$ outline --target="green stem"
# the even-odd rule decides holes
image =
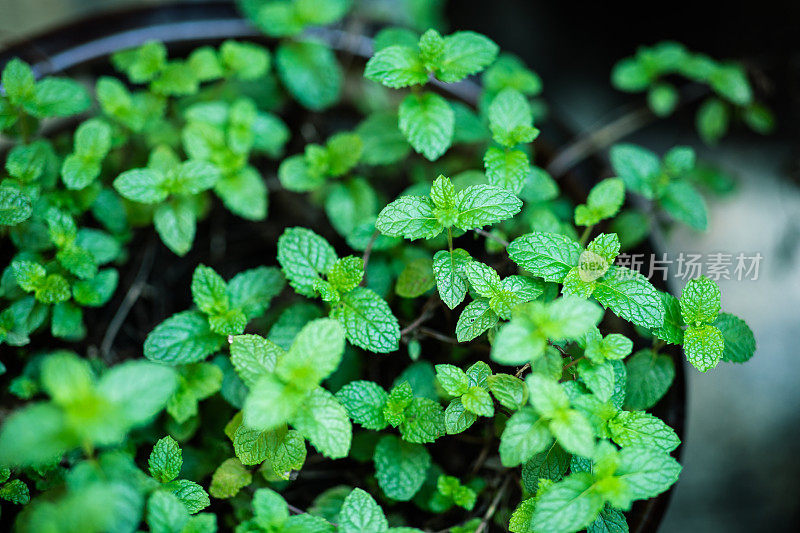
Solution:
[[[453,243],[452,230],[449,226],[447,229],[447,235],[449,251],[452,256],[453,248]]]
[[[665,346],[666,342],[660,339],[655,338],[653,343],[652,350],[654,354],[657,354],[659,350]]]
[[[580,243],[581,247],[585,247],[588,241],[592,231],[594,227],[594,225],[589,225],[591,226],[587,226],[581,235],[580,239]]]

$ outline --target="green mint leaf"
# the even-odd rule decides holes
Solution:
[[[729,127],[730,113],[729,107],[721,100],[712,97],[707,99],[700,107],[697,112],[695,121],[696,127],[701,138],[707,145],[715,145],[727,132]]]
[[[630,57],[617,62],[614,66],[611,73],[611,82],[617,89],[628,92],[639,92],[645,90],[650,84],[652,80],[650,71],[645,66],[642,62],[638,61],[636,57]]]
[[[563,480],[548,487],[537,497],[532,516],[531,525],[534,531],[546,531],[554,533],[569,533],[583,529],[592,523],[603,508],[604,499],[596,492],[589,489],[593,484],[593,477],[587,473],[574,473]]]
[[[651,408],[665,395],[674,380],[675,372],[674,363],[669,356],[656,354],[650,350],[641,350],[636,353],[625,362],[628,375],[625,402],[626,408],[634,410],[642,410]]]
[[[520,59],[510,53],[501,53],[497,59],[482,75],[483,84],[488,92],[497,93],[506,88],[514,89],[529,97],[540,93],[542,89],[542,82],[538,75],[526,67]]]
[[[222,344],[223,337],[212,332],[205,317],[194,311],[185,311],[172,316],[154,328],[147,337],[144,344],[144,354],[147,359],[168,364],[186,364],[201,361],[218,350]]]
[[[162,490],[157,490],[151,494],[147,501],[146,521],[151,531],[165,532],[170,531],[182,531],[189,519],[189,514],[186,508],[176,495]]]
[[[405,267],[398,277],[395,289],[396,294],[404,298],[415,298],[422,295],[432,288],[436,283],[433,270],[433,261],[425,257],[415,259],[407,263]]]
[[[388,530],[388,523],[382,510],[371,496],[366,492],[356,487],[344,500],[338,515],[337,524],[343,533],[357,533],[370,532],[381,533]]]
[[[13,226],[18,224],[30,218],[33,210],[31,200],[26,194],[13,188],[0,186],[0,225]]]
[[[724,349],[724,338],[720,330],[713,326],[709,325],[701,325],[699,326],[689,326],[685,333],[683,347],[688,361],[701,372],[705,372],[713,368],[718,364],[722,357]]]
[[[489,393],[485,388],[478,386],[471,386],[461,397],[461,402],[465,409],[479,416],[483,416],[490,417],[494,416],[494,405],[491,397]]]
[[[380,440],[375,449],[374,460],[378,484],[386,496],[396,501],[408,501],[419,491],[426,478],[432,460],[427,450],[423,445],[406,442],[392,435],[385,435]]]
[[[503,188],[511,191],[515,194],[520,194],[524,188],[526,178],[530,172],[531,168],[527,154],[523,151],[518,149],[502,149],[493,146],[488,148],[484,156],[484,166],[490,185]]]
[[[437,208],[444,210],[454,207],[456,202],[456,195],[455,188],[451,180],[447,177],[443,175],[439,175],[434,181],[431,187],[430,197]]]
[[[83,322],[83,314],[81,308],[67,301],[58,303],[53,306],[53,312],[51,322],[51,333],[55,337],[71,340],[81,340],[86,334],[86,328]]]
[[[328,282],[340,293],[348,292],[356,287],[362,282],[364,275],[364,264],[362,258],[353,256],[347,256],[336,261],[327,274]]]
[[[538,130],[533,127],[533,117],[529,103],[521,93],[513,89],[505,89],[497,95],[489,106],[488,115],[493,138],[498,144],[511,148],[519,144],[532,142],[538,134]]]
[[[366,429],[375,430],[380,430],[388,426],[383,413],[383,409],[389,397],[385,390],[374,382],[361,380],[349,383],[336,393],[336,397],[345,408],[351,419]]]
[[[487,299],[476,299],[468,304],[463,310],[460,315],[456,325],[456,334],[458,342],[466,342],[475,339],[487,330],[493,327],[498,323],[499,319],[497,315],[491,308]]]
[[[342,72],[334,54],[327,46],[314,42],[284,42],[278,47],[275,58],[277,71],[281,80],[293,97],[303,106],[314,111],[320,111],[329,107],[338,100],[342,84]]]
[[[587,203],[576,207],[574,220],[576,225],[589,226],[594,225],[603,220],[615,216],[618,212],[624,202],[624,182],[618,178],[608,178],[600,182],[592,188],[587,199]]]
[[[25,62],[18,58],[12,58],[5,66],[2,73],[2,84],[7,97],[12,104],[18,106],[33,101],[34,97],[36,82],[32,71],[29,65]]]
[[[53,77],[43,79],[36,84],[34,102],[27,101],[24,105],[25,109],[32,115],[38,118],[55,117],[66,117],[79,114],[87,110],[91,104],[91,99],[82,84],[70,79]]]
[[[463,271],[464,266],[468,264],[471,260],[470,256],[465,250],[458,248],[452,252],[444,251],[437,252],[434,256],[432,268],[436,279],[436,283],[439,294],[442,300],[451,310],[462,302],[467,292],[467,283]]]
[[[404,99],[399,108],[399,128],[414,150],[429,160],[434,161],[444,154],[452,143],[454,133],[455,115],[447,100],[431,91],[419,95],[411,94]]]
[[[254,80],[264,76],[270,68],[270,57],[269,52],[265,47],[248,42],[240,42],[232,40],[227,40],[220,45],[219,55],[221,62],[228,73],[241,80]]]
[[[468,76],[481,72],[496,59],[499,49],[495,43],[486,37],[477,33],[468,31],[460,31],[444,37],[441,55],[434,61],[434,74],[439,80],[449,83],[460,81]]]
[[[526,489],[531,492],[538,491],[539,479],[556,480],[561,478],[566,472],[570,464],[570,455],[554,442],[544,451],[537,454],[523,465],[521,475],[523,484]]]
[[[501,291],[501,281],[500,277],[494,269],[478,261],[472,261],[463,266],[463,272],[474,291],[479,295],[485,298],[490,298]]]
[[[417,196],[402,196],[385,207],[379,214],[375,226],[383,235],[408,238],[412,240],[420,238],[430,239],[440,234],[444,227],[434,213],[434,204],[429,198]]]
[[[637,447],[626,447],[619,451],[619,464],[615,476],[622,479],[627,483],[632,494],[632,499],[646,499],[654,497],[668,489],[678,478],[681,468],[675,459],[666,453],[657,449]]]
[[[567,236],[549,233],[534,232],[520,237],[511,242],[508,248],[509,257],[521,267],[536,276],[541,277],[546,281],[561,282],[572,267],[578,264],[581,251],[580,245]]]
[[[295,387],[282,381],[273,374],[266,374],[260,378],[251,389],[244,403],[243,412],[243,422],[248,428],[263,430],[276,428],[288,422],[308,395],[307,390],[299,390]]]
[[[265,184],[260,174],[253,167],[247,166],[238,171],[224,176],[214,185],[214,192],[219,196],[226,208],[236,215],[249,220],[262,220],[267,217],[268,203],[268,192]]]
[[[15,504],[24,505],[28,504],[30,501],[30,493],[27,485],[21,479],[14,479],[3,484],[0,488],[0,498]]]
[[[22,182],[27,183],[34,181],[41,177],[48,163],[48,159],[52,153],[52,147],[44,141],[36,141],[28,145],[20,144],[13,147],[8,153],[5,166],[9,174]]]
[[[549,424],[549,429],[561,447],[567,451],[585,457],[591,455],[595,445],[594,430],[591,424],[584,414],[577,410],[571,409],[563,409],[555,413]]]
[[[621,411],[608,423],[612,440],[622,447],[639,446],[659,449],[665,452],[671,452],[680,444],[680,440],[674,431],[661,420],[653,415],[640,411]]]
[[[332,311],[331,316],[338,319],[345,329],[348,341],[354,345],[376,353],[387,353],[397,350],[399,346],[400,332],[399,324],[385,300],[369,289],[361,287],[357,287],[343,296],[340,303]]]
[[[156,208],[153,219],[153,224],[163,243],[176,255],[183,256],[190,250],[194,240],[196,229],[196,217],[191,207],[184,202],[160,205]]]
[[[115,366],[106,372],[97,383],[97,391],[116,407],[121,418],[132,426],[138,426],[150,421],[164,408],[177,387],[177,377],[174,370],[165,366],[144,361],[130,361]]]
[[[299,471],[305,462],[307,453],[305,441],[298,431],[294,430],[283,431],[279,430],[267,433],[267,456],[272,466],[273,470],[281,479],[288,480],[293,470]]]
[[[356,128],[356,132],[363,141],[362,160],[366,165],[387,165],[403,160],[408,155],[410,148],[398,126],[398,115],[390,113],[372,113]]]
[[[322,237],[308,229],[300,227],[293,227],[285,230],[278,241],[278,247],[277,258],[285,276],[295,291],[302,295],[310,297],[315,297],[314,282],[321,279],[321,275],[327,273],[337,259],[335,251],[331,245]]]
[[[671,175],[678,177],[690,172],[695,168],[696,160],[696,153],[691,147],[683,146],[677,146],[670,149],[664,156],[663,161],[665,170]]]
[[[731,102],[735,104],[744,106],[752,102],[752,90],[745,71],[740,65],[722,65],[714,69],[709,79],[709,83],[716,92]]]
[[[462,370],[454,365],[446,364],[439,364],[435,366],[436,372],[436,377],[439,383],[446,392],[453,396],[460,396],[466,393],[470,386],[467,374]]]
[[[522,202],[511,192],[502,188],[485,185],[473,185],[459,192],[456,198],[457,215],[455,225],[464,230],[469,230],[496,223],[512,217],[521,210]]]
[[[114,187],[119,194],[128,199],[137,202],[149,204],[159,203],[165,200],[169,194],[166,188],[165,177],[162,173],[149,169],[133,169],[121,173],[113,182]]]
[[[307,390],[314,387],[335,371],[341,361],[345,346],[345,333],[342,327],[337,321],[325,318],[310,321],[301,329],[286,356],[278,359],[275,369],[276,375],[288,383],[292,384],[297,388]]]
[[[653,330],[653,334],[660,339],[672,344],[682,344],[683,340],[685,323],[682,316],[679,299],[668,293],[660,293],[665,309],[665,319],[662,327]]]
[[[283,349],[272,342],[257,335],[234,335],[230,340],[230,346],[231,362],[237,373],[247,386],[253,387],[261,377],[274,371],[277,359],[285,353]]]
[[[618,236],[613,233],[607,234],[602,232],[587,245],[587,251],[591,252],[603,258],[607,264],[612,265],[620,250],[620,242]]]
[[[560,386],[558,382],[550,380],[540,375],[532,374],[525,379],[529,390],[530,398],[530,402],[534,407],[538,413],[547,418],[550,418],[569,407],[569,399],[564,389]]]
[[[615,374],[613,365],[610,363],[593,364],[587,360],[583,360],[578,363],[578,372],[581,380],[591,392],[597,396],[601,401],[606,402],[610,400],[614,391],[615,381]]]
[[[647,95],[648,105],[655,115],[659,117],[665,117],[670,115],[675,109],[680,98],[677,90],[673,85],[666,83],[657,83],[650,88]]]
[[[366,78],[380,83],[391,88],[400,88],[425,84],[428,80],[428,75],[417,51],[410,47],[399,45],[392,45],[379,50],[371,57],[367,63],[364,74]]]
[[[211,315],[222,313],[228,310],[229,306],[229,299],[226,291],[227,285],[223,278],[211,268],[201,264],[194,271],[191,284],[191,291],[194,303],[204,314]]]
[[[93,278],[86,280],[80,280],[73,283],[72,290],[72,294],[75,301],[83,306],[98,307],[105,305],[110,299],[116,289],[118,282],[118,272],[112,268],[99,271]]]
[[[274,267],[259,267],[241,272],[233,277],[227,284],[227,291],[231,306],[241,310],[249,319],[262,315],[269,305],[270,301],[281,292],[286,283],[280,270]]]
[[[615,173],[623,180],[626,188],[643,195],[651,200],[655,195],[658,180],[661,170],[661,163],[657,155],[651,151],[631,144],[617,144],[610,149],[610,160]]]
[[[499,451],[502,464],[507,467],[513,467],[528,461],[538,453],[546,449],[552,442],[552,437],[548,429],[547,420],[540,417],[531,407],[524,407],[509,417],[501,437]]]
[[[183,462],[181,449],[177,442],[170,436],[166,436],[158,441],[153,448],[148,460],[149,470],[151,476],[161,482],[164,483],[171,481],[179,475]]]
[[[727,362],[742,363],[747,361],[754,355],[756,347],[756,341],[752,331],[745,321],[734,315],[727,313],[721,313],[712,324],[715,327],[722,333],[724,341],[724,348],[722,360]]]
[[[692,228],[699,231],[705,231],[708,225],[707,218],[707,209],[705,201],[698,191],[691,185],[682,181],[669,183],[664,189],[662,195],[659,200],[661,207],[676,220],[686,224]]]
[[[704,276],[689,281],[683,289],[680,299],[681,316],[686,324],[693,325],[712,323],[719,316],[721,305],[721,294],[718,285],[712,280]]]
[[[305,398],[291,418],[291,423],[298,432],[302,435],[323,455],[331,459],[343,458],[349,453],[352,436],[352,426],[345,409],[329,391],[317,387],[309,396]]]
[[[444,413],[444,419],[445,429],[447,434],[457,434],[462,432],[469,428],[477,419],[476,415],[466,410],[461,402],[460,398],[454,398],[448,405]]]
[[[489,389],[494,397],[500,404],[509,409],[518,410],[528,402],[528,390],[524,381],[512,375],[500,373],[492,375],[487,378],[487,382]]]
[[[111,57],[111,61],[115,68],[126,73],[132,83],[145,83],[152,80],[166,67],[167,61],[167,50],[163,43],[155,41],[150,41],[137,48],[116,52]]]
[[[426,69],[432,70],[436,68],[436,64],[440,59],[444,51],[444,38],[434,29],[429,29],[419,38],[418,45],[419,53],[422,60],[425,65]]]
[[[439,403],[428,398],[414,398],[408,406],[403,414],[404,418],[400,425],[400,431],[402,436],[405,441],[417,443],[428,443],[433,442],[445,433],[444,411]]]
[[[593,296],[600,303],[604,306],[611,309],[617,316],[642,327],[649,328],[657,328],[663,326],[665,311],[659,293],[642,274],[628,269],[612,266],[603,278],[598,280]]]
[[[618,510],[612,508],[606,505],[594,522],[587,527],[587,533],[629,533],[628,525],[624,514]]]
[[[209,492],[212,497],[220,499],[228,499],[233,497],[243,488],[249,485],[252,481],[252,475],[242,464],[237,458],[229,458],[224,461],[216,470],[212,476]]]

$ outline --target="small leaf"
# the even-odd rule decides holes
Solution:
[[[454,112],[446,100],[440,96],[430,92],[419,95],[409,94],[401,104],[399,110],[399,128],[416,152],[421,153],[430,161],[434,161],[444,154],[452,143],[455,119]]]

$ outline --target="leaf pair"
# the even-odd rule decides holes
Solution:
[[[352,420],[367,429],[378,431],[389,426],[398,427],[404,440],[413,443],[426,443],[433,442],[445,433],[443,411],[439,403],[428,398],[415,396],[409,383],[405,380],[399,383],[388,393],[376,383],[368,381],[354,381],[344,386],[336,395],[347,411]]]
[[[41,363],[41,385],[51,400],[32,404],[17,412],[6,421],[0,433],[0,461],[4,464],[27,465],[46,465],[58,460],[65,453],[79,446],[106,446],[119,444],[130,429],[144,425],[163,409],[177,384],[174,369],[144,361],[127,362],[106,370],[98,380],[85,360],[70,352],[63,351],[50,354]]]
[[[352,256],[339,259],[334,249],[324,238],[305,228],[287,228],[279,238],[277,258],[289,283],[298,294],[310,297],[319,295],[331,305],[331,317],[337,319],[343,326],[350,343],[376,353],[387,353],[397,349],[400,336],[399,325],[387,303],[372,290],[359,286],[364,275],[362,259]]]
[[[349,452],[352,429],[346,411],[331,393],[318,385],[337,369],[344,351],[345,333],[339,323],[331,319],[318,319],[310,322],[302,328],[287,352],[270,341],[253,335],[232,338],[231,360],[238,373],[250,388],[243,410],[243,424],[248,428],[261,431],[273,430],[289,423],[319,451],[330,458],[342,458]]]
[[[160,490],[175,496],[186,508],[187,514],[195,514],[210,505],[210,498],[204,489],[198,484],[186,479],[176,479],[180,474],[183,461],[182,452],[178,443],[171,436],[166,436],[155,443],[148,459],[148,463],[150,475],[161,484]]]
[[[687,174],[695,167],[695,152],[689,147],[675,147],[665,154],[662,162],[654,152],[644,148],[628,144],[620,144],[612,147],[610,153],[611,164],[615,172],[624,182],[626,188],[642,195],[646,198],[656,200],[661,207],[676,220],[685,224],[696,230],[703,231],[707,228],[707,207],[701,195],[686,179]]]
[[[502,188],[485,185],[474,185],[457,192],[449,178],[440,175],[434,182],[429,196],[402,196],[385,207],[380,213],[375,227],[385,235],[401,237],[413,240],[419,238],[430,239],[437,236],[445,229],[456,227],[466,231],[498,222],[511,217],[521,209],[522,203],[514,194]]]
[[[530,170],[530,164],[527,154],[516,146],[532,142],[539,135],[539,130],[533,126],[533,117],[529,103],[522,93],[510,88],[500,92],[489,105],[488,112],[489,123],[493,140],[502,147],[493,146],[488,148],[484,157],[486,175],[491,185],[505,188],[517,194],[521,193]]]
[[[363,145],[360,135],[353,133],[343,132],[331,136],[324,146],[316,144],[308,144],[305,149],[305,153],[292,156],[283,161],[278,170],[278,177],[283,187],[293,192],[305,192],[317,189],[323,185],[327,178],[334,178],[343,176],[356,166],[361,156]]]
[[[508,320],[515,308],[521,304],[534,300],[542,293],[543,289],[541,283],[529,277],[517,275],[509,276],[501,280],[496,271],[484,264],[476,261],[471,261],[463,267],[463,274],[475,294],[475,299],[466,306],[460,315],[456,327],[456,333],[459,343],[472,340],[497,324],[500,319]]]
[[[653,332],[661,339],[674,344],[683,344],[685,354],[690,363],[703,373],[712,369],[722,360],[733,362],[744,362],[750,359],[755,352],[756,344],[753,333],[743,320],[729,313],[720,313],[721,305],[721,296],[719,288],[715,282],[705,276],[689,281],[682,291],[680,300],[670,295],[664,295],[667,311],[667,319],[663,327]]]
[[[260,267],[239,273],[226,283],[218,274],[208,267],[199,264],[192,278],[192,294],[199,311],[184,311],[175,314],[154,328],[148,335],[144,344],[144,356],[151,360],[172,365],[196,363],[216,352],[225,340],[225,336],[242,333],[248,321],[262,315],[268,307],[270,300],[283,289],[284,281],[278,269],[267,267]]]
[[[567,236],[541,232],[534,232],[515,239],[507,248],[510,258],[531,274],[545,280],[564,284],[564,293],[586,298],[590,296],[622,318],[642,327],[660,327],[664,321],[664,307],[658,292],[644,276],[632,270],[611,265],[619,250],[619,241],[615,234],[601,234],[591,242],[586,251],[581,252],[581,246]]]

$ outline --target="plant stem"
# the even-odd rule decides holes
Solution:
[[[452,256],[453,248],[453,242],[452,231],[451,227],[447,227],[447,235],[449,251]]]
[[[499,489],[486,512],[478,528],[476,528],[475,533],[483,533],[486,529],[489,521],[495,513],[498,507],[500,502],[508,488],[511,479],[511,475],[508,475]]]
[[[584,357],[586,356],[582,356],[580,357],[575,359],[571,361],[571,362],[564,366],[564,369],[570,368],[572,366],[576,364],[580,361],[586,358]]]
[[[505,247],[510,246],[508,241],[490,233],[480,228],[472,230],[477,234],[494,241],[501,245]]]
[[[373,247],[376,240],[379,235],[379,231],[376,229],[371,236],[364,251],[362,258],[363,266],[365,274],[361,282],[362,287],[366,285],[366,272],[367,268],[370,258]]]
[[[587,226],[581,235],[580,239],[580,243],[581,247],[585,247],[588,241],[592,231],[594,227],[594,225],[589,225],[591,226]]]
[[[531,367],[531,363],[527,363],[516,372],[515,377],[520,378],[525,371]]]

